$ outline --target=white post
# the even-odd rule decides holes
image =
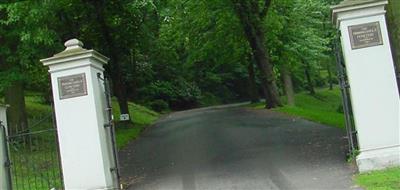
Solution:
[[[113,155],[110,133],[109,128],[105,128],[106,118],[106,112],[104,87],[103,82],[98,76],[99,73],[103,78],[103,65],[108,62],[108,58],[93,50],[82,49],[83,43],[76,39],[65,42],[66,49],[50,58],[40,60],[44,65],[49,67],[51,78],[55,111],[59,141],[62,169],[64,180],[65,189],[117,189],[118,187],[115,171],[115,163]]]
[[[332,7],[333,11],[333,21],[341,32],[341,36],[342,48],[346,65],[347,74],[349,79],[352,105],[358,137],[360,152],[356,160],[360,172],[364,172],[379,169],[400,165],[400,106],[399,95],[396,80],[394,66],[386,24],[385,15],[385,6],[388,0],[345,0],[339,5]]]
[[[8,150],[6,146],[6,141],[5,137],[7,132],[7,117],[6,112],[7,106],[0,105],[0,120],[1,124],[5,127],[4,130],[0,127],[0,189],[8,190],[12,188],[8,186],[11,185],[7,182],[9,182],[8,168],[6,166]]]

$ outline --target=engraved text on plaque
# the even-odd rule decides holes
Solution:
[[[65,99],[87,95],[87,87],[86,78],[84,73],[80,74],[79,74],[62,77],[58,78],[58,83],[59,89],[60,99]]]
[[[382,45],[383,43],[381,31],[379,22],[372,22],[374,23],[369,23],[357,25],[349,26],[349,32],[352,49],[358,49],[375,46]]]

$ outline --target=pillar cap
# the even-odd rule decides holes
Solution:
[[[83,42],[77,39],[70,39],[63,44],[66,48],[65,50],[52,56],[53,57],[39,60],[46,66],[50,66],[62,63],[70,62],[76,60],[88,58],[93,58],[100,62],[102,64],[106,64],[110,60],[107,57],[94,50],[88,50],[84,48],[83,47]]]
[[[332,22],[338,26],[339,26],[338,15],[338,14],[344,12],[348,12],[363,9],[380,6],[386,6],[384,5],[388,4],[388,0],[345,0],[340,3],[340,4],[332,6],[331,5],[332,17]]]
[[[331,9],[336,9],[340,8],[351,7],[353,6],[366,4],[373,3],[381,1],[388,1],[386,0],[345,0],[343,1],[337,5],[331,7]]]
[[[66,48],[66,50],[71,49],[82,48],[83,46],[83,42],[77,39],[71,39],[67,41],[64,44],[64,45]]]
[[[70,39],[64,43],[64,45],[66,48],[65,50],[61,52],[54,55],[54,57],[66,55],[76,54],[79,53],[83,53],[88,51],[87,49],[83,48],[83,42],[77,39]]]

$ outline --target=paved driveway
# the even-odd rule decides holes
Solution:
[[[129,189],[140,190],[248,190],[280,189],[284,190],[299,189],[355,189],[352,181],[353,169],[345,160],[345,131],[338,129],[318,124],[304,120],[265,110],[252,110],[238,107],[234,108],[213,108],[174,113],[161,120],[154,126],[150,128],[137,140],[120,152],[120,157],[123,177],[125,182],[130,184]]]

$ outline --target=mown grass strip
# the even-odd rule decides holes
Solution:
[[[385,170],[380,171],[376,171],[358,175],[355,178],[355,182],[359,185],[367,190],[399,190],[400,188],[400,167],[398,168],[393,168]]]
[[[137,138],[140,134],[145,128],[153,123],[159,118],[160,114],[149,109],[143,106],[138,105],[133,103],[128,104],[129,111],[132,117],[133,125],[127,125],[120,123],[116,122],[116,135],[117,145],[118,149],[121,149],[127,145],[131,141]],[[120,115],[119,106],[116,100],[114,99],[112,104],[114,117],[117,121]]]
[[[288,106],[286,105],[272,110],[284,113],[294,116],[298,116],[302,118],[323,124],[340,128],[344,128],[344,122],[345,124],[344,116],[342,112],[342,106],[340,91],[338,88],[332,90],[324,89],[317,90],[317,94],[312,96],[306,92],[299,93],[295,95],[296,106]],[[263,109],[266,103],[259,103],[253,104],[250,106],[257,109]],[[286,97],[282,97],[282,100],[285,104],[286,100]]]

